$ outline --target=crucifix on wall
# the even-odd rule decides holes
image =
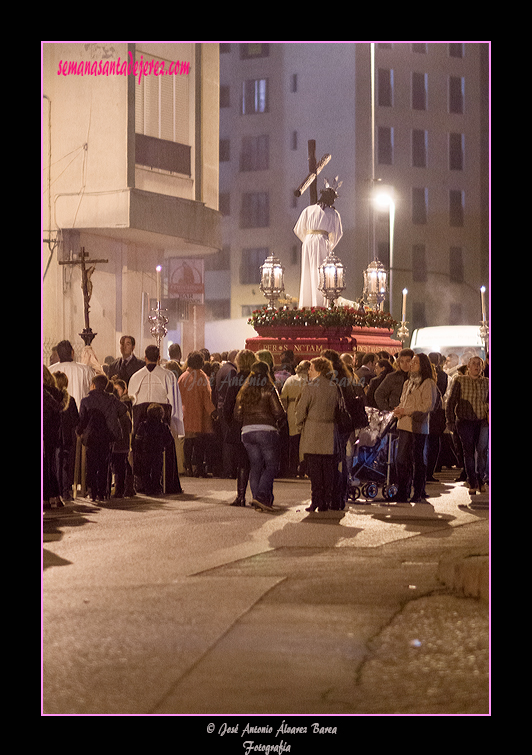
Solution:
[[[82,278],[81,285],[84,302],[84,317],[85,327],[80,335],[86,346],[90,346],[94,338],[97,334],[92,332],[89,320],[90,300],[92,295],[93,285],[91,279],[95,269],[95,265],[99,263],[107,263],[108,259],[89,259],[89,255],[83,246],[80,251],[79,259],[59,261],[60,265],[80,265]]]

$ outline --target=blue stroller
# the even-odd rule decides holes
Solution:
[[[382,486],[382,495],[385,501],[392,501],[397,493],[397,486],[390,481],[390,476],[396,449],[396,440],[392,434],[397,421],[392,412],[381,411],[371,407],[366,407],[369,425],[361,430],[355,444],[355,451],[351,470],[348,475],[347,488],[348,500],[357,501],[361,495],[367,500],[359,503],[369,503],[376,498],[380,486]]]

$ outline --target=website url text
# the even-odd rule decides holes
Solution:
[[[130,59],[121,61],[120,56],[117,61],[112,60],[102,61],[60,61],[57,75],[69,76],[70,75],[85,76],[89,75],[96,76],[133,75],[138,78],[139,85],[142,78],[151,75],[159,76],[164,75],[188,75],[190,71],[190,62],[182,61],[170,62],[167,69],[165,61],[159,60],[144,61],[142,54],[140,61],[133,61],[131,53],[129,53]]]

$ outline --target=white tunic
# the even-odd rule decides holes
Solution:
[[[67,376],[68,380],[67,391],[75,400],[79,411],[81,399],[88,396],[93,377],[97,373],[91,366],[72,361],[68,362],[59,362],[55,363],[49,367],[50,373],[62,372]]]
[[[294,232],[302,242],[302,256],[299,307],[326,306],[326,302],[318,289],[319,277],[318,269],[325,259],[329,251],[334,249],[342,237],[343,233],[340,215],[334,208],[328,207],[322,208],[318,203],[305,208],[301,214],[294,228]],[[327,232],[329,236],[310,232],[319,230]]]
[[[172,408],[170,427],[174,434],[180,436],[184,436],[183,411],[181,397],[178,386],[177,380],[173,372],[157,365],[150,372],[146,366],[132,375],[128,387],[128,395],[132,398],[133,404],[152,403],[171,404]]]

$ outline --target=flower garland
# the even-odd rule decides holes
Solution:
[[[389,313],[378,310],[364,310],[347,307],[335,307],[331,309],[323,307],[306,307],[299,309],[286,306],[273,310],[265,306],[253,311],[248,321],[254,328],[264,326],[288,326],[353,327],[373,327],[393,330],[399,323],[391,317]]]

